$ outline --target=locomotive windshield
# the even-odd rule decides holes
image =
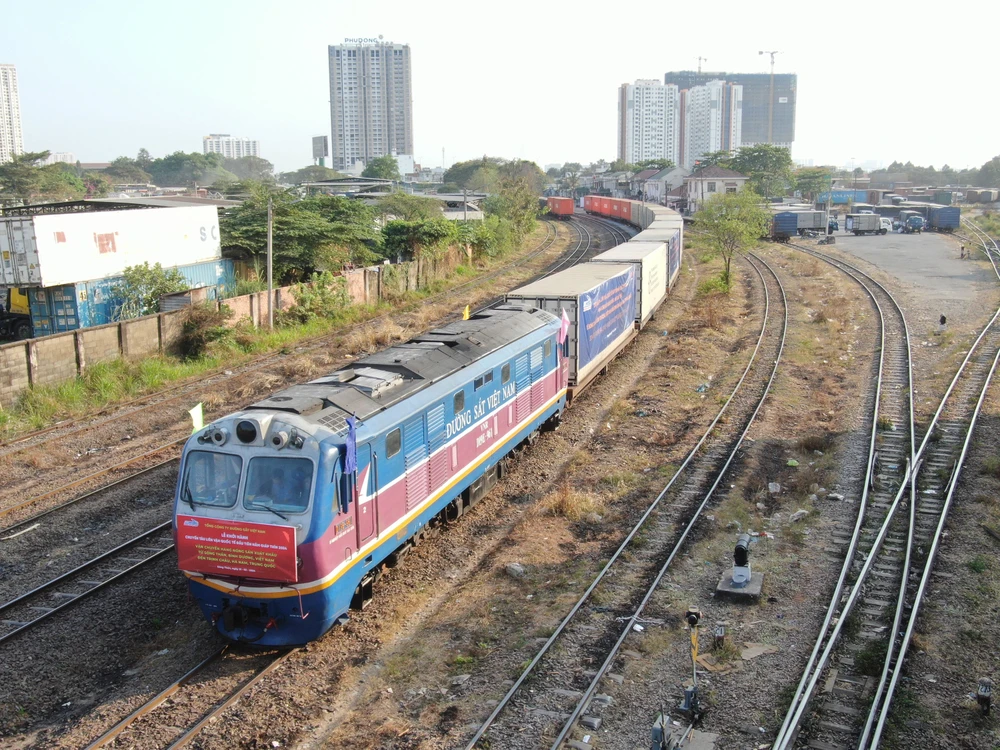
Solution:
[[[185,479],[181,489],[181,499],[189,504],[228,507],[233,506],[237,499],[243,459],[237,455],[204,451],[193,451],[188,455]]]
[[[266,508],[273,511],[302,512],[308,507],[312,480],[312,461],[302,458],[253,457],[250,461],[243,505],[249,509]]]

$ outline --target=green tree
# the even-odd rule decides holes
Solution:
[[[329,168],[317,165],[310,165],[291,172],[280,173],[277,178],[280,183],[295,185],[307,182],[344,178],[346,175]]]
[[[87,195],[87,186],[81,178],[76,175],[76,171],[73,166],[63,163],[58,163],[41,167],[41,177],[35,195],[46,200],[78,200]]]
[[[105,197],[109,194],[113,187],[112,183],[106,175],[99,171],[83,172],[81,179],[84,184],[86,192],[84,197],[91,198],[98,198]]]
[[[137,161],[128,157],[123,156],[117,158],[111,162],[111,164],[104,172],[114,184],[146,184],[151,182],[152,178],[150,174],[138,165]]]
[[[977,174],[975,184],[981,187],[996,187],[1000,186],[1000,156],[997,156],[982,165]]]
[[[470,160],[456,163],[446,170],[443,176],[443,182],[456,184],[461,188],[470,188],[469,182],[473,175],[481,168],[496,168],[503,164],[505,160],[494,157],[488,157],[484,155],[481,159]]]
[[[260,157],[251,155],[234,159],[226,158],[223,163],[224,168],[241,180],[274,181],[273,165],[267,160]]]
[[[615,159],[609,166],[609,172],[615,172],[632,171],[632,165],[623,159]]]
[[[750,184],[757,192],[766,197],[783,194],[792,179],[792,164],[789,149],[771,144],[760,144],[753,146],[741,147],[735,156],[728,160],[727,167],[750,177]]]
[[[564,164],[560,170],[560,176],[565,176],[569,174],[578,174],[582,172],[583,168],[580,163],[569,162]]]
[[[124,269],[122,281],[117,284],[115,292],[119,302],[114,318],[118,320],[137,317],[159,312],[159,300],[162,295],[183,291],[189,288],[188,282],[176,268],[164,269],[158,261],[152,268],[146,261],[141,265],[129,266]]]
[[[335,204],[322,197],[296,202],[292,196],[263,183],[249,181],[244,183],[248,196],[242,205],[226,212],[220,221],[223,254],[228,257],[262,263],[266,259],[267,215],[268,198],[273,201],[274,226],[273,231],[274,264],[276,276],[283,281],[301,280],[324,265],[331,247],[341,246],[358,247],[364,240],[356,231],[348,231],[338,223],[327,218],[336,212]]]
[[[386,179],[399,181],[401,179],[396,158],[390,155],[385,155],[372,159],[367,163],[361,176],[368,178]]]
[[[140,149],[135,160],[135,166],[147,172],[153,160],[148,150],[144,148],[140,148]]]
[[[187,153],[178,151],[165,157],[153,160],[148,169],[154,183],[159,186],[183,187],[202,186],[211,186],[218,180],[237,181],[237,176],[224,169],[224,157],[217,153],[203,154],[195,152]]]
[[[650,159],[637,162],[634,166],[636,171],[640,171],[648,169],[653,169],[660,170],[667,169],[676,165],[670,159]]]
[[[794,172],[793,177],[795,188],[801,192],[805,199],[814,200],[818,194],[828,190],[831,186],[832,174],[830,169],[822,167],[803,167]]]
[[[493,215],[510,223],[519,241],[534,227],[538,212],[538,196],[541,190],[532,181],[529,176],[516,174],[501,177],[497,190],[484,201],[483,206],[487,214]]]
[[[39,189],[45,175],[39,163],[49,157],[49,151],[31,152],[14,155],[11,160],[0,165],[0,194],[6,197],[12,197],[24,204],[30,203],[32,197]]]
[[[727,150],[718,150],[720,151],[711,152],[704,154],[695,161],[695,169],[704,168],[712,166],[718,166],[724,168],[730,168],[730,161],[733,155]]]
[[[546,172],[547,176],[554,179],[561,176],[561,169],[556,167],[550,167]]]
[[[395,191],[379,199],[376,207],[383,217],[392,216],[399,220],[408,221],[428,220],[434,218],[440,218],[442,213],[442,205],[440,201],[432,198],[408,194],[401,191]]]
[[[748,188],[737,193],[717,194],[707,201],[702,209],[696,213],[694,220],[699,229],[707,235],[710,243],[722,256],[724,263],[722,279],[727,289],[731,279],[731,263],[734,256],[751,248],[766,234],[770,221],[770,214],[761,206],[761,197]]]
[[[434,255],[457,241],[459,232],[457,223],[441,218],[421,221],[389,221],[383,229],[384,247],[387,257],[406,260],[424,255]]]

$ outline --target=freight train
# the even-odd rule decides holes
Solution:
[[[174,501],[174,535],[179,565],[204,616],[227,639],[269,647],[288,647],[311,642],[371,600],[374,584],[386,567],[395,566],[429,531],[456,520],[483,498],[502,476],[511,452],[534,441],[540,431],[557,427],[571,398],[605,369],[650,318],[677,277],[683,245],[683,224],[678,214],[661,207],[616,200],[617,216],[644,230],[631,242],[593,260],[510,292],[505,303],[431,331],[302,385],[295,385],[196,431],[184,446]]]

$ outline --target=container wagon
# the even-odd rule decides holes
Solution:
[[[937,231],[952,232],[960,227],[961,215],[960,207],[954,206],[942,206],[931,210],[928,223],[929,227]]]
[[[668,286],[668,257],[667,244],[663,242],[630,241],[617,246],[593,258],[591,262],[619,264],[632,263],[636,270],[636,290],[635,323],[637,328],[643,328],[666,297]]]
[[[574,202],[572,198],[558,197],[548,197],[547,202],[550,214],[563,220],[571,218],[574,212]]]
[[[989,203],[996,202],[1000,193],[998,190],[991,189],[989,190],[981,190],[979,193],[979,203]]]
[[[785,242],[798,233],[798,218],[795,213],[786,211],[775,214],[772,220],[771,237],[774,241]]]
[[[979,197],[980,191],[975,189],[971,189],[965,192],[965,200],[970,203],[979,202]]]
[[[508,293],[505,300],[508,304],[525,305],[549,312],[561,319],[564,310],[570,322],[566,346],[570,397],[599,375],[607,366],[639,332],[634,323],[636,300],[636,272],[633,264],[584,263],[536,281]]]
[[[932,199],[934,203],[944,206],[952,206],[954,197],[952,191],[935,191]]]

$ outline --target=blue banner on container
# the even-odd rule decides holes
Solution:
[[[606,281],[590,292],[580,295],[579,356],[577,366],[580,370],[604,353],[610,344],[634,325],[636,286],[634,266],[629,266],[628,270]]]
[[[671,237],[668,243],[668,262],[669,266],[668,275],[668,284],[673,282],[680,264],[680,246],[679,238],[680,232],[678,231],[675,235]]]

